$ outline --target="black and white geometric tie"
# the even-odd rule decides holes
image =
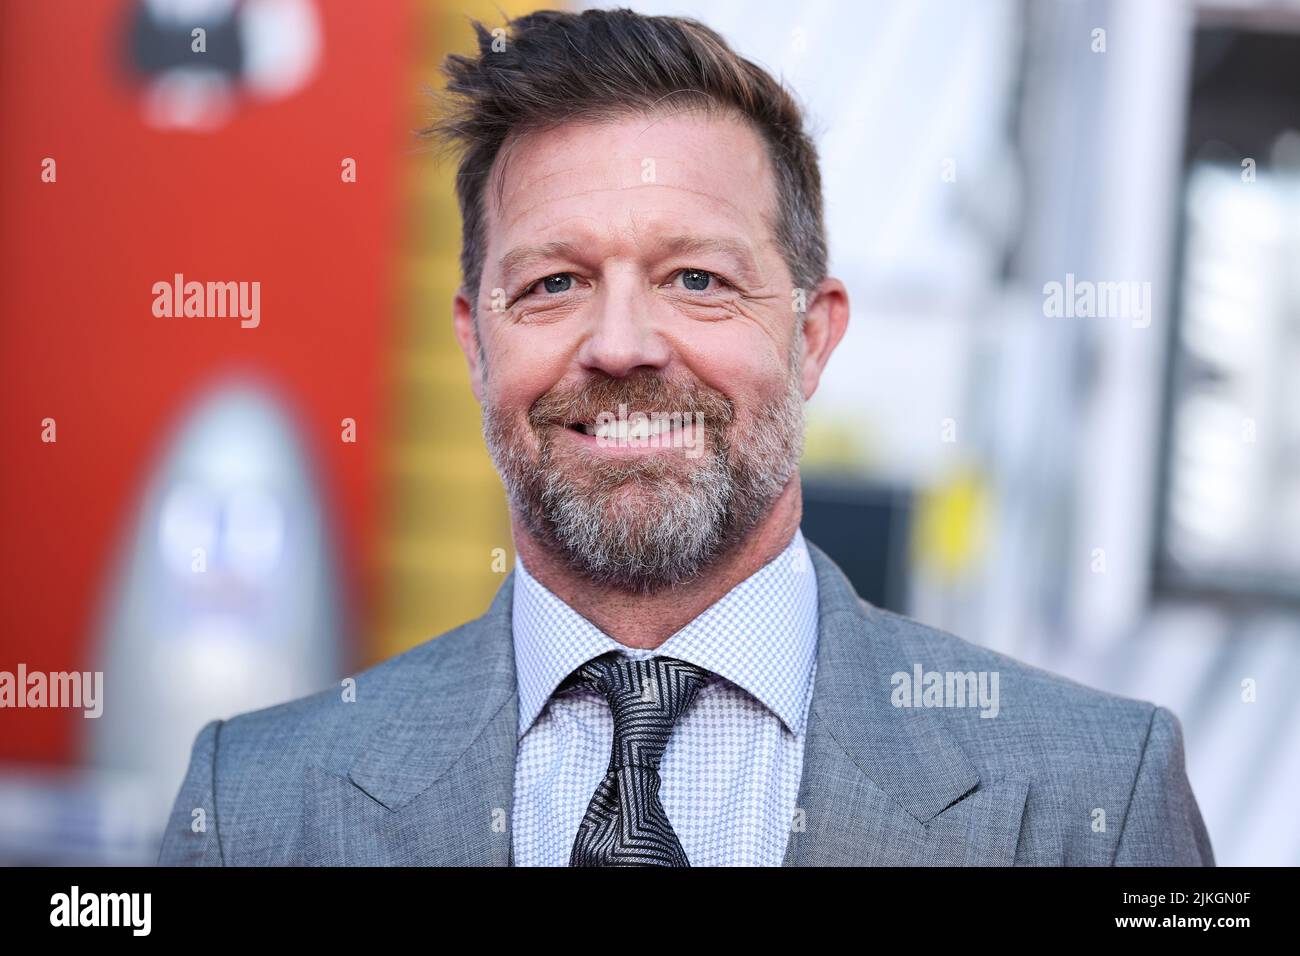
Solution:
[[[686,662],[669,658],[634,660],[614,651],[586,663],[569,676],[561,687],[586,686],[603,695],[609,703],[614,721],[613,745],[608,770],[595,791],[579,828],[571,853],[570,866],[690,866],[689,862],[659,799],[659,766],[676,721],[685,713],[711,672]]]

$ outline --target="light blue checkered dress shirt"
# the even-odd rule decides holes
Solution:
[[[515,866],[567,866],[578,827],[609,763],[614,725],[607,701],[585,688],[552,697],[563,678],[585,662],[613,649],[634,658],[661,656],[685,660],[715,674],[676,725],[661,762],[661,801],[692,866],[780,866],[787,846],[801,779],[806,725],[814,678],[818,632],[817,577],[798,529],[784,551],[654,650],[625,649],[529,575],[521,560],[516,562],[512,624],[519,694],[519,740],[515,766],[512,846]]]

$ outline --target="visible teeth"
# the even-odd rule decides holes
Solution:
[[[666,416],[658,417],[638,416],[632,420],[618,419],[611,421],[603,421],[596,426],[584,425],[584,430],[588,435],[616,441],[643,440],[671,432],[673,425],[672,419]]]

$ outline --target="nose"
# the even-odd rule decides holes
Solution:
[[[598,371],[615,378],[625,377],[639,368],[664,369],[671,361],[671,348],[655,325],[648,291],[636,287],[637,282],[619,283],[619,289],[609,285],[599,295],[591,314],[589,331],[577,354],[577,360],[586,372]]]

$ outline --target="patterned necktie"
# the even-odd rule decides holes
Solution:
[[[634,660],[614,651],[586,663],[566,679],[563,687],[584,686],[597,691],[609,701],[614,721],[613,745],[609,767],[591,799],[572,848],[570,866],[689,866],[688,860],[659,800],[659,765],[676,721],[685,713],[701,687],[707,682],[710,672],[692,664],[669,658]]]

